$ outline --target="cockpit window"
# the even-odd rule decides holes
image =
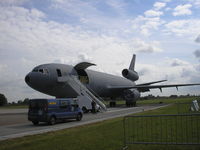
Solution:
[[[38,69],[33,69],[32,72],[38,72]]]
[[[48,69],[33,69],[32,73],[33,72],[39,72],[43,74],[48,74],[48,72],[49,74]]]

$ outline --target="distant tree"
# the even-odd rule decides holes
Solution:
[[[17,100],[19,101],[16,103],[21,104],[24,102],[22,100]]]
[[[10,104],[15,105],[16,105],[16,102],[13,102]]]
[[[3,95],[5,94],[0,94],[0,106],[6,105],[7,103],[7,98]]]
[[[170,98],[178,98],[178,96],[176,95],[170,95]]]
[[[28,104],[29,103],[29,99],[27,98],[25,98],[23,102],[23,104]]]

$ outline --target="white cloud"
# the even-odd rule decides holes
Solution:
[[[169,11],[173,9],[169,7],[168,7],[164,9],[166,10],[164,11]]]
[[[157,41],[153,41],[148,43],[143,41],[140,39],[134,39],[133,42],[133,49],[139,52],[147,53],[160,52],[163,50],[160,48],[160,43]]]
[[[160,9],[165,7],[166,5],[166,3],[160,2],[158,2],[154,3],[154,4],[153,8],[144,12],[144,16],[138,15],[140,16],[138,16],[133,20],[132,21],[132,26],[134,30],[136,30],[140,29],[139,32],[143,35],[147,37],[151,35],[154,31],[158,30],[159,26],[160,26],[166,21],[161,20],[160,17],[160,16],[163,15],[163,12],[158,10],[160,10]]]
[[[190,4],[186,4],[184,5],[179,5],[175,8],[174,9],[173,15],[175,16],[186,15],[191,15],[192,13],[193,12],[189,9],[193,6]]]
[[[158,30],[159,26],[160,26],[165,22],[158,17],[149,17],[139,16],[133,20],[132,21],[132,26],[133,30],[138,31],[143,35],[146,36],[150,36],[153,31]]]
[[[169,59],[168,61],[169,63],[172,67],[185,66],[189,65],[189,63],[185,61],[181,60],[177,58],[173,58],[175,59]]]
[[[160,2],[155,2],[157,3],[153,3],[155,4],[153,5],[156,10],[160,10],[160,9],[165,7],[166,5],[166,3]]]
[[[162,30],[165,32],[165,33],[174,35],[174,34],[178,36],[188,36],[193,38],[193,40],[196,36],[196,34],[200,32],[199,23],[200,25],[200,19],[188,19],[186,20],[175,20],[170,22],[166,24],[165,25],[165,29]]]
[[[145,16],[148,17],[158,17],[164,14],[162,13],[164,12],[153,10],[148,10],[144,12]]]

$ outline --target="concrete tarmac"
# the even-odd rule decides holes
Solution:
[[[83,119],[80,121],[71,120],[65,123],[57,123],[56,125],[50,126],[45,123],[40,123],[39,125],[35,126],[31,122],[27,120],[27,109],[19,110],[20,109],[9,111],[6,113],[1,113],[0,111],[0,141],[13,138],[22,137],[24,136],[37,134],[64,129],[83,125],[97,122],[123,116],[129,115],[135,113],[156,109],[167,106],[168,105],[156,105],[154,106],[144,106],[128,108],[124,107],[118,108],[109,108],[107,112],[100,112],[95,114],[87,113],[89,114],[84,114]]]

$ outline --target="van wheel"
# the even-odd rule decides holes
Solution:
[[[80,121],[82,118],[82,114],[79,113],[76,118],[77,121]]]
[[[49,125],[54,125],[56,122],[56,118],[53,116],[51,116],[48,122]]]
[[[38,125],[39,123],[39,121],[32,121],[32,122],[34,125]]]

